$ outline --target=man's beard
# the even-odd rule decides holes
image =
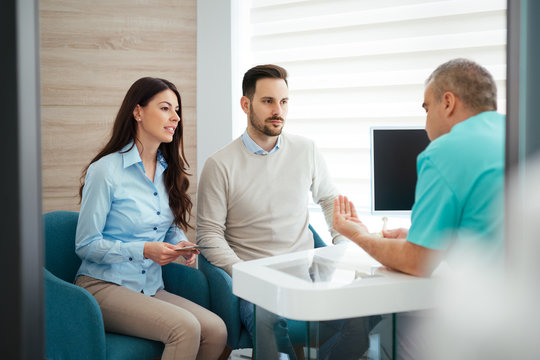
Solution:
[[[249,116],[249,120],[251,124],[255,129],[264,134],[268,136],[278,136],[282,133],[283,126],[279,127],[276,128],[275,126],[271,124],[267,124],[267,121],[277,120],[284,121],[283,118],[277,116],[268,118],[265,121],[263,125],[259,124],[255,119],[255,114],[254,116],[253,113]]]

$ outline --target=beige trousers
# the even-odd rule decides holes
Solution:
[[[95,297],[101,309],[106,331],[129,335],[163,342],[166,345],[161,359],[182,359],[215,360],[220,356],[226,344],[227,334],[225,324],[218,316],[193,302],[163,290],[158,291],[153,297],[129,289],[123,286],[86,276],[79,276],[76,281],[77,285],[83,287]]]

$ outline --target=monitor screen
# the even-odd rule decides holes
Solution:
[[[418,155],[428,146],[429,140],[425,129],[420,127],[371,127],[371,166],[372,212],[386,213],[403,212],[410,212],[414,203],[415,189],[417,178],[416,160]]]

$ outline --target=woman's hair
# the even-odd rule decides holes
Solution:
[[[98,153],[84,169],[81,178],[81,185],[79,191],[79,195],[81,199],[86,175],[89,166],[106,155],[120,151],[132,141],[133,145],[127,151],[131,150],[137,140],[137,123],[132,113],[138,104],[143,108],[157,94],[168,89],[174,92],[178,100],[179,109],[177,113],[180,119],[171,143],[161,143],[159,149],[167,162],[168,166],[164,173],[164,182],[169,198],[169,205],[174,216],[174,223],[184,231],[191,227],[188,222],[191,215],[192,202],[187,192],[189,184],[187,169],[189,165],[185,159],[183,143],[183,123],[181,97],[175,85],[164,79],[145,77],[136,81],[127,92],[114,122],[111,137],[108,142]]]

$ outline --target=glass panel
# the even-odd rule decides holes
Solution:
[[[255,318],[254,351],[254,358],[258,360],[313,359],[357,359],[386,360],[395,358],[394,343],[394,317],[390,314],[386,315],[322,321],[303,322],[285,319],[270,312],[256,305]]]

